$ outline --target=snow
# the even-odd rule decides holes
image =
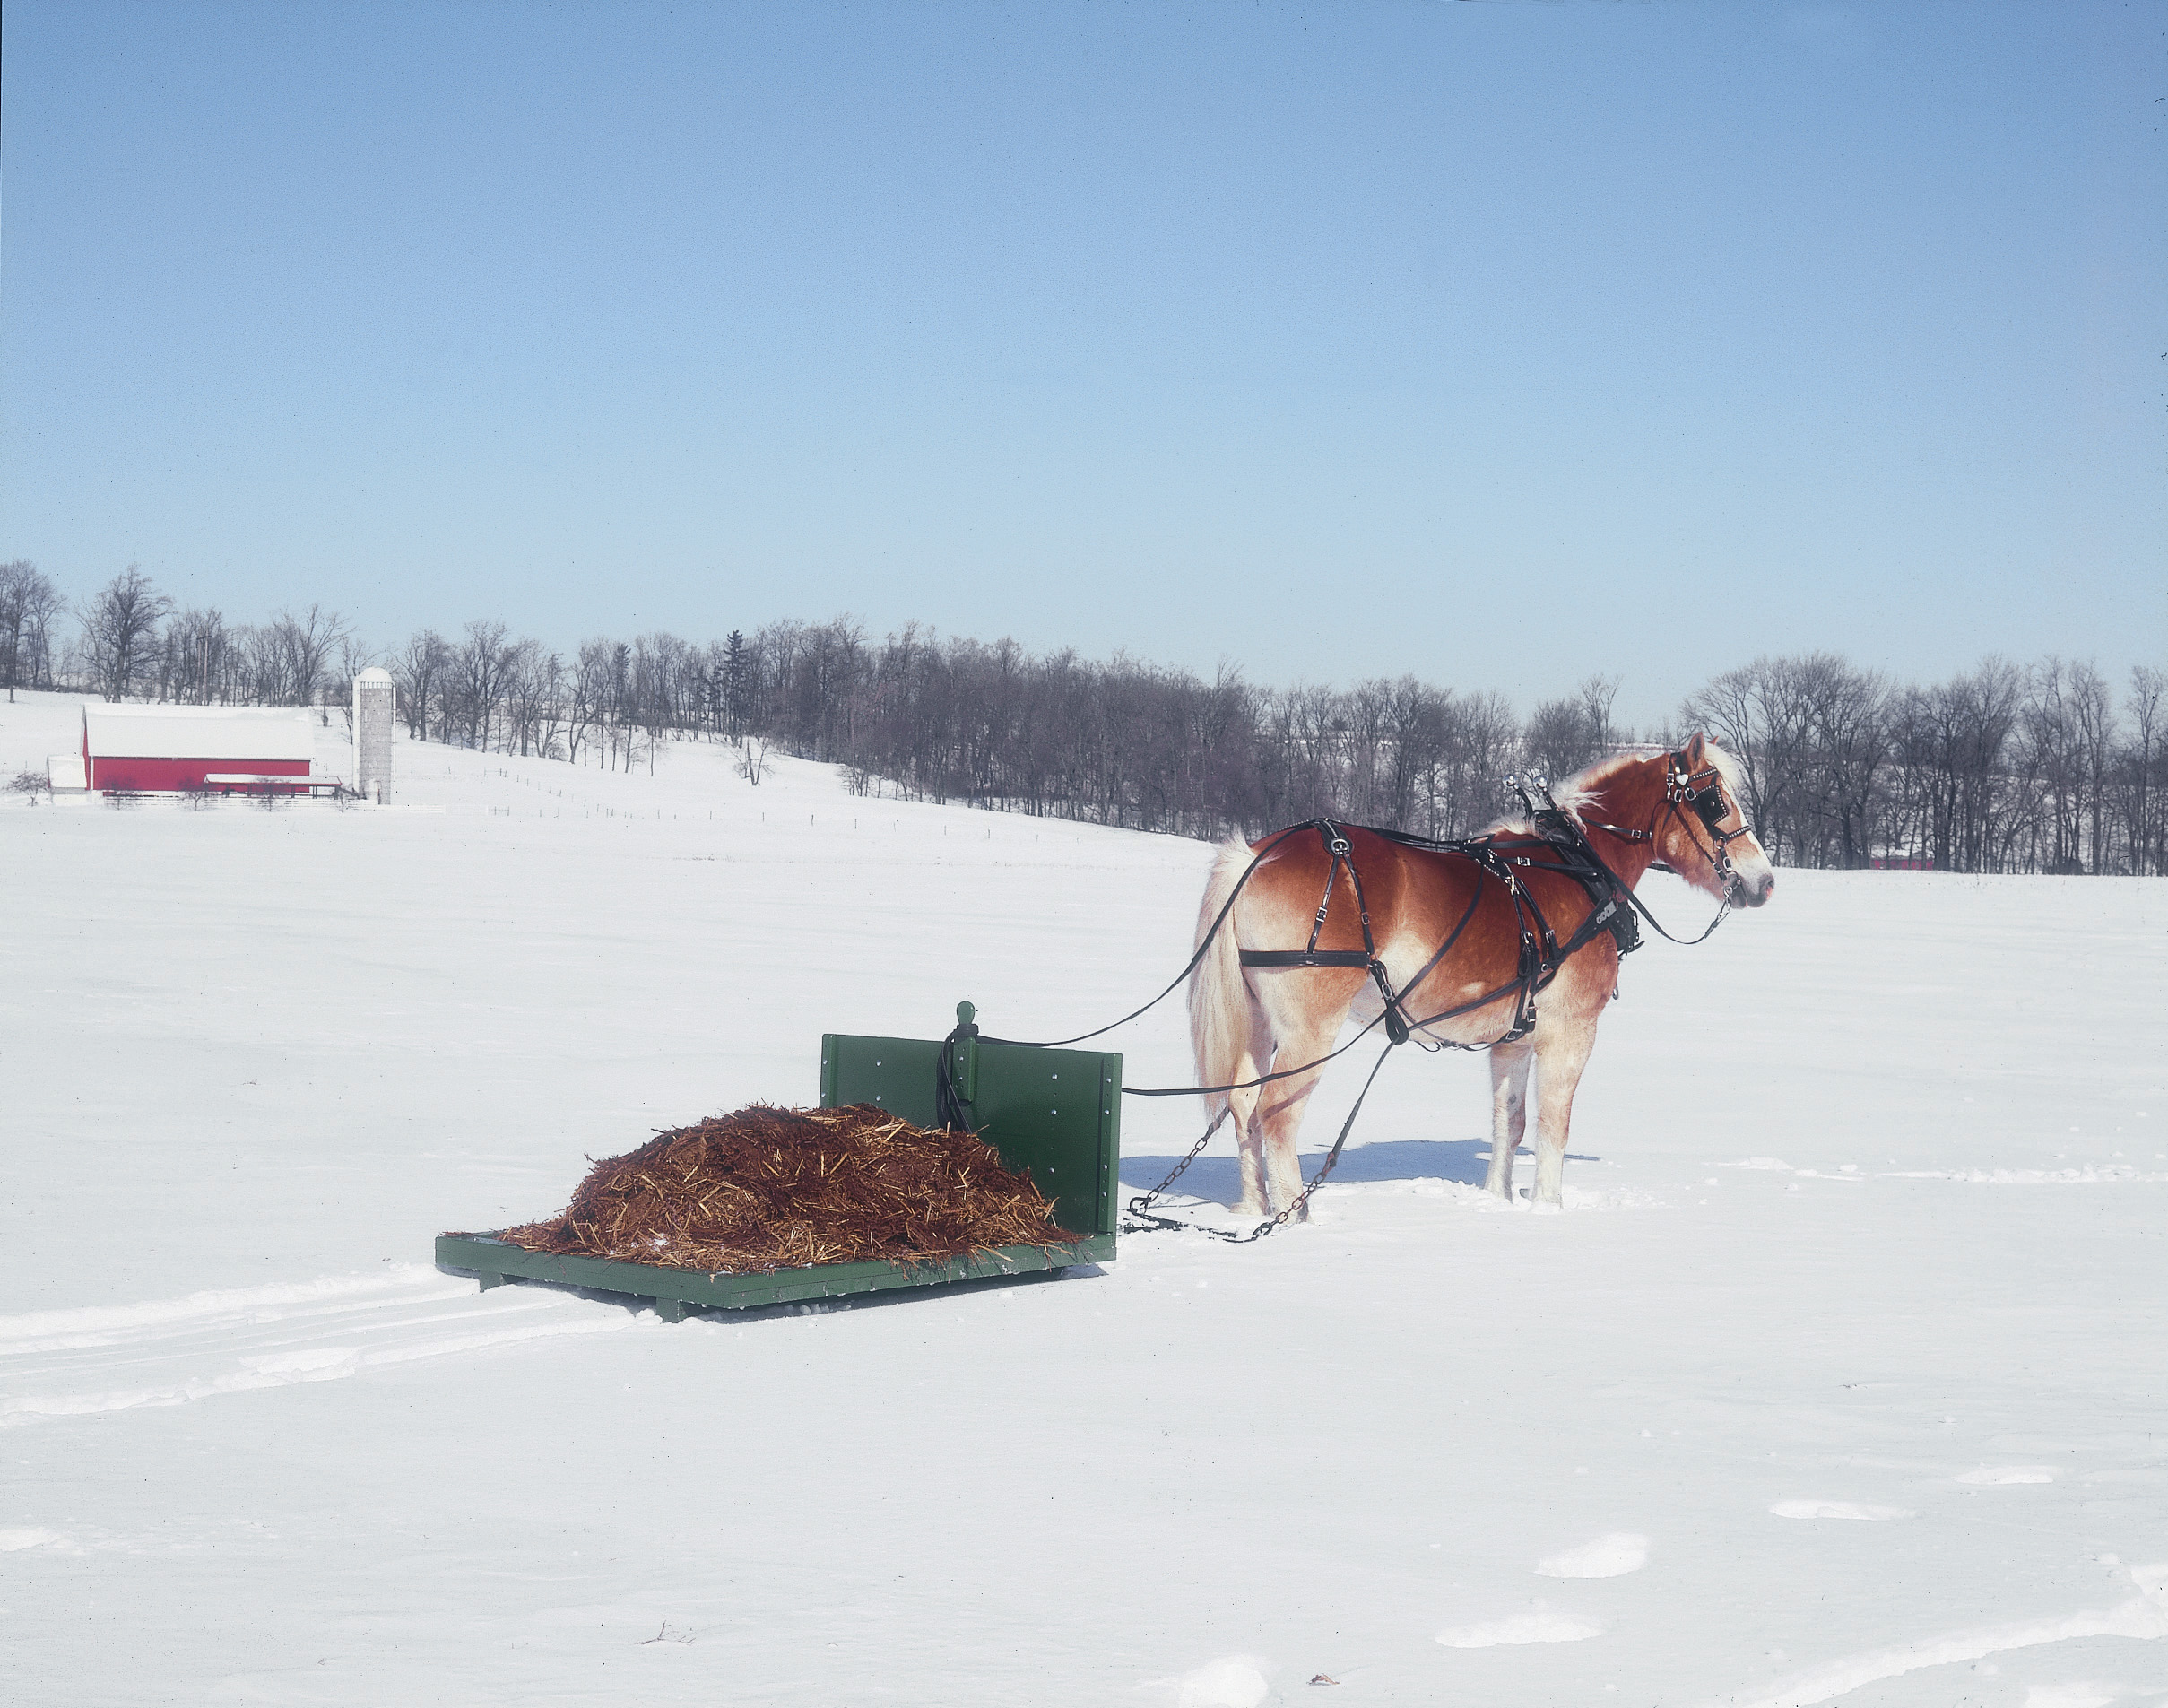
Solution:
[[[2081,1612],[2060,1618],[2016,1621],[1859,1654],[1796,1675],[1753,1703],[1753,1708],[1800,1708],[1837,1700],[1878,1681],[2037,1646],[2067,1643],[2075,1639],[2102,1636],[2154,1640],[2168,1635],[2168,1609],[2156,1589],[2153,1594],[2136,1596],[2104,1612]]]
[[[1567,1549],[1542,1560],[1535,1569],[1539,1575],[1557,1578],[1610,1578],[1641,1569],[1648,1561],[1650,1548],[1648,1537],[1630,1532],[1614,1532],[1576,1548]]]
[[[1173,1698],[1176,1708],[1256,1708],[1270,1695],[1270,1668],[1253,1657],[1227,1657],[1207,1663],[1175,1680]]]
[[[1333,1703],[2156,1704],[2168,1684],[2167,1464],[2162,1445],[2168,887],[2158,881],[1784,872],[1773,901],[1692,950],[1655,943],[1630,960],[1577,1105],[1563,1216],[1487,1198],[1483,1062],[1403,1052],[1385,1066],[1314,1222],[1238,1250],[1189,1235],[1129,1236],[1102,1274],[669,1324],[617,1303],[438,1274],[430,1238],[558,1209],[592,1156],[751,1097],[812,1101],[821,1030],[936,1036],[964,996],[999,1035],[1064,1036],[1131,1008],[1183,961],[1210,848],[1083,826],[853,796],[831,769],[785,760],[755,789],[713,747],[674,747],[632,776],[401,743],[397,804],[0,802],[0,1097],[11,1237],[0,1245],[0,1664],[22,1703]],[[1149,1186],[1188,1148],[1200,1117],[1184,1102],[1124,1107],[1125,1183]],[[34,695],[0,708],[0,776],[69,744],[81,701]],[[1116,1036],[1133,1084],[1187,1076],[1183,1018],[1172,1003]],[[1311,1166],[1369,1062],[1358,1050],[1327,1083],[1310,1118]],[[1183,1183],[1231,1199],[1234,1159],[1218,1140]],[[1700,898],[1652,878],[1650,905],[1699,929]],[[316,734],[330,769],[350,751],[337,716]]]
[[[1539,1605],[1535,1610],[1485,1624],[1439,1632],[1436,1641],[1444,1646],[1459,1649],[1478,1649],[1496,1646],[1575,1642],[1602,1635],[1602,1627],[1549,1611]]]
[[[1918,1513],[1910,1509],[1848,1502],[1808,1499],[1778,1501],[1768,1509],[1776,1516],[1804,1520],[1826,1519],[1867,1522],[1875,1522],[1917,1517]]]

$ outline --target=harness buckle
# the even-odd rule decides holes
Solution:
[[[1410,1036],[1410,1027],[1399,999],[1392,988],[1388,974],[1382,961],[1374,958],[1369,963],[1368,969],[1383,1000],[1384,1022],[1391,1043],[1396,1046],[1406,1043]]]

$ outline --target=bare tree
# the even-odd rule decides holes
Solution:
[[[612,672],[613,645],[605,639],[596,638],[582,643],[574,664],[567,677],[568,700],[564,714],[564,736],[567,759],[580,764],[582,749],[592,743],[592,732],[607,715]]]
[[[504,748],[508,752],[545,754],[558,676],[561,673],[561,661],[528,637],[508,647],[502,681],[502,695],[506,714]]]
[[[478,619],[466,624],[466,643],[459,648],[452,662],[461,695],[467,728],[466,746],[486,749],[492,720],[498,711],[499,697],[518,651],[516,645],[506,643],[504,623]]]
[[[0,683],[5,686],[12,704],[18,686],[40,681],[46,625],[63,603],[50,581],[28,560],[18,559],[0,566]]]
[[[171,604],[133,564],[91,598],[80,612],[85,656],[100,692],[110,702],[124,699],[137,679],[154,669],[159,660],[158,628]]]
[[[405,707],[410,738],[419,741],[429,740],[430,707],[443,706],[442,686],[451,659],[451,649],[444,638],[432,629],[423,629],[412,637],[399,655],[395,667],[401,703]],[[438,739],[448,739],[448,714],[439,713]]]
[[[1579,771],[1600,755],[1600,746],[1587,707],[1578,694],[1541,703],[1530,719],[1524,737],[1529,759],[1555,781]]]
[[[236,688],[233,637],[226,629],[222,615],[216,608],[188,609],[169,619],[164,631],[165,693],[172,700],[190,704],[208,704],[228,698]]]
[[[2132,755],[2133,809],[2128,819],[2131,872],[2157,874],[2168,869],[2164,860],[2161,795],[2153,780],[2160,745],[2164,702],[2168,699],[2168,672],[2148,666],[2134,666],[2126,705],[2136,725],[2138,741]]]
[[[1685,727],[1705,729],[1739,759],[1745,776],[1747,815],[1773,857],[1806,857],[1807,828],[1800,818],[1812,802],[1808,775],[1813,728],[1813,689],[1819,659],[1763,657],[1744,667],[1722,673],[1683,702],[1679,716]]]
[[[31,687],[51,688],[54,684],[54,646],[51,633],[52,622],[66,610],[66,603],[50,581],[35,573],[30,577],[24,609],[26,613],[18,664]]]
[[[2112,703],[2105,682],[2092,665],[2049,656],[2030,672],[2018,727],[2022,738],[2016,756],[2025,768],[2039,830],[2045,832],[2047,852],[2029,855],[2026,863],[2041,863],[2049,871],[2071,873],[2102,870],[2104,858],[2104,795],[2107,764],[2112,736]]]
[[[2112,690],[2095,666],[2088,661],[2071,666],[2069,704],[2079,764],[2086,854],[2086,869],[2095,873],[2107,872],[2110,826],[2106,801],[2106,785],[2115,733],[2114,709]]]
[[[2000,871],[2016,817],[2007,758],[2023,704],[2026,674],[2007,660],[1990,657],[1970,673],[1929,689],[1909,690],[1893,716],[1898,789],[1886,819],[1886,839],[1930,859],[1938,867],[1965,871]]]
[[[757,788],[767,774],[769,766],[768,741],[764,737],[747,737],[741,745],[734,765],[737,774]]]
[[[375,654],[350,633],[342,635],[339,641],[336,660],[321,691],[327,707],[334,701],[342,709],[343,723],[349,741],[352,740],[354,702],[352,686],[356,678],[377,663]]]
[[[1575,693],[1586,718],[1588,735],[1593,749],[1593,757],[1604,756],[1617,744],[1619,737],[1610,714],[1623,680],[1619,676],[1591,673],[1576,689]]]
[[[1887,691],[1880,678],[1830,655],[1817,655],[1804,675],[1812,723],[1809,787],[1825,840],[1834,843],[1826,858],[1832,863],[1849,868],[1869,863],[1876,785],[1889,756],[1892,740],[1886,715]]]
[[[344,620],[312,603],[301,614],[282,611],[276,613],[266,632],[265,641],[276,676],[276,703],[302,706],[314,704],[334,651],[351,637]]]
[[[1409,676],[1404,676],[1392,685],[1385,698],[1390,755],[1387,775],[1389,785],[1383,802],[1390,828],[1428,830],[1435,819],[1435,776],[1450,736],[1451,697]]]

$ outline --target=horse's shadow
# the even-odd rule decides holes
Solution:
[[[1437,1178],[1479,1188],[1486,1183],[1492,1141],[1487,1139],[1459,1140],[1383,1140],[1345,1150],[1331,1176],[1335,1182],[1366,1183]],[[1176,1193],[1230,1203],[1240,1193],[1236,1157],[1207,1156],[1193,1162],[1174,1188]],[[1123,1188],[1146,1192],[1163,1179],[1181,1158],[1172,1155],[1123,1156],[1120,1168]],[[1322,1153],[1305,1153],[1301,1159],[1305,1178],[1313,1176],[1322,1161]],[[1591,1162],[1600,1158],[1569,1153],[1567,1160]],[[1519,1152],[1524,1167],[1531,1154],[1525,1144]]]

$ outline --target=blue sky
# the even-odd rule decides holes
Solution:
[[[902,622],[1291,681],[1414,672],[1531,703],[1597,670],[1623,675],[1628,720],[1656,720],[1708,674],[1764,652],[1831,647],[1913,680],[2051,648],[2124,669],[2168,658],[2168,5],[1407,4],[1282,6],[74,4],[10,0],[0,72],[0,547],[80,593],[135,561],[172,594],[244,620],[321,599],[381,641],[490,614],[553,643],[657,627],[694,636],[851,611],[876,634]]]

